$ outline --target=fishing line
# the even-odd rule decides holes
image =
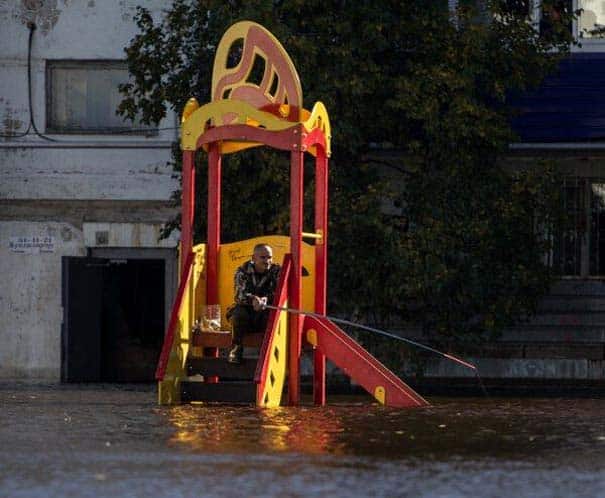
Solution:
[[[338,323],[361,329],[381,335],[410,344],[418,348],[426,350],[469,369],[472,369],[486,398],[488,395],[476,366],[468,362],[454,356],[413,340],[393,334],[383,330],[353,322],[348,320],[327,315],[291,308],[268,305],[263,301],[261,301],[261,309],[273,309],[278,311],[282,311],[294,314],[306,315],[311,317],[327,319],[335,323]]]

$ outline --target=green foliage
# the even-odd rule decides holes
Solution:
[[[514,137],[509,126],[510,111],[505,102],[510,92],[526,90],[538,84],[567,52],[571,37],[564,27],[573,13],[551,18],[549,36],[539,37],[535,25],[509,2],[493,2],[490,11],[461,8],[453,19],[443,2],[426,1],[266,0],[175,0],[161,21],[155,22],[145,8],[139,8],[136,19],[140,32],[125,50],[133,82],[122,87],[124,98],[119,111],[131,119],[140,112],[144,122],[159,122],[170,105],[178,114],[192,95],[202,104],[209,101],[211,70],[216,46],[224,31],[237,20],[255,20],[270,30],[284,44],[300,74],[307,108],[319,99],[326,104],[333,126],[333,156],[330,163],[330,310],[383,324],[394,316],[419,326],[437,342],[471,342],[489,336],[532,312],[538,298],[547,291],[551,275],[542,258],[549,245],[542,234],[551,229],[555,220],[557,183],[546,165],[536,171],[507,171],[500,161]],[[258,148],[223,160],[223,240],[233,240],[263,233],[288,233],[288,156]],[[197,240],[203,239],[205,218],[205,164],[201,159],[198,166]],[[396,178],[383,179],[377,167],[385,150],[397,152],[389,163]],[[404,207],[403,216],[395,217],[381,213],[381,202],[390,197]]]

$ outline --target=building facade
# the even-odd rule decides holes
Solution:
[[[169,200],[179,185],[168,162],[177,131],[174,116],[170,116],[156,128],[124,121],[114,113],[120,100],[118,85],[128,80],[123,49],[137,32],[133,17],[139,1],[50,0],[42,1],[0,1],[0,163],[0,271],[3,276],[0,295],[0,378],[87,381],[151,381],[172,303],[177,276],[176,234],[161,238],[162,226],[179,212]],[[161,14],[163,0],[141,2],[156,15]]]

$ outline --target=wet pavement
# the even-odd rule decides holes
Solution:
[[[378,406],[365,397],[329,398],[330,405],[322,409],[310,406],[261,410],[251,407],[190,405],[158,407],[154,385],[55,385],[0,383],[0,497],[267,497],[338,496],[429,497],[605,497],[605,399],[429,398],[433,407],[402,411]]]

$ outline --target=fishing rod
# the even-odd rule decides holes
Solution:
[[[277,311],[281,311],[293,314],[305,315],[321,319],[327,319],[335,323],[339,323],[368,331],[407,343],[416,347],[433,353],[446,359],[454,362],[462,366],[472,370],[479,383],[483,393],[487,398],[488,394],[476,366],[453,355],[443,352],[431,347],[413,340],[390,333],[383,330],[324,314],[306,311],[299,309],[269,305],[266,296],[262,298],[258,298],[260,302],[260,308],[263,310],[268,309],[272,309]]]
[[[431,352],[442,357],[455,362],[465,367],[473,370],[477,375],[477,367],[474,365],[450,354],[438,350],[431,347],[407,338],[396,335],[377,328],[371,327],[339,318],[327,315],[291,308],[275,306],[270,305],[265,302],[266,298],[260,298],[261,309],[271,309],[296,314],[305,315],[317,318],[324,318],[334,322],[365,330],[398,340],[405,342],[414,346]]]

